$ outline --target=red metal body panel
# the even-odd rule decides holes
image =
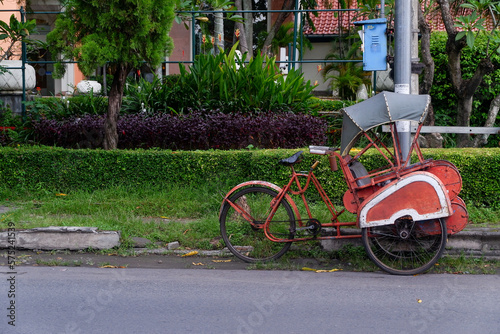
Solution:
[[[443,160],[438,160],[433,162],[432,167],[426,170],[426,171],[433,174],[437,176],[445,186],[448,192],[448,195],[451,201],[452,201],[457,197],[460,192],[462,188],[462,179],[458,170],[451,162]]]
[[[360,227],[365,227],[392,224],[397,219],[404,216],[411,216],[415,221],[446,217],[451,216],[451,204],[446,193],[446,189],[440,180],[432,174],[425,172],[414,172],[390,183],[366,199],[360,207],[358,214],[358,220]]]
[[[450,217],[446,219],[447,230],[449,235],[455,234],[463,230],[468,223],[468,213],[464,201],[458,196],[451,202],[453,213]]]
[[[356,200],[354,197],[353,193],[349,190],[347,190],[344,195],[343,198],[343,202],[345,209],[351,213],[357,213],[358,207],[358,205]]]
[[[372,209],[368,213],[366,219],[369,221],[373,221],[385,219],[389,219],[394,213],[408,208],[412,208],[420,214],[430,214],[440,210],[439,197],[434,188],[429,183],[423,182],[413,182],[388,196]]]

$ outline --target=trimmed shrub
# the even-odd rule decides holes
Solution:
[[[156,148],[189,150],[202,149],[236,149],[248,147],[269,148],[293,148],[311,145],[323,145],[326,141],[326,121],[309,115],[288,113],[277,114],[271,113],[263,113],[255,115],[226,114],[216,111],[193,112],[185,115],[156,114],[150,115],[144,113],[138,114],[122,115],[118,121],[117,125],[119,136],[119,148],[125,149],[158,147]],[[102,128],[104,120],[103,116],[86,115],[79,118],[70,118],[62,121],[43,119],[33,122],[33,131],[36,142],[45,145],[53,145],[69,148],[99,148],[103,137]]]
[[[290,169],[277,164],[279,160],[288,157],[297,150],[185,151],[155,150],[116,150],[112,151],[94,150],[69,150],[58,148],[42,147],[26,148],[0,148],[0,189],[24,191],[37,191],[70,192],[74,190],[92,190],[117,186],[133,187],[139,184],[154,187],[164,187],[170,185],[194,185],[212,182],[220,184],[222,194],[238,183],[250,180],[265,180],[282,186],[289,180]],[[463,189],[460,195],[467,203],[481,206],[500,207],[500,178],[497,172],[500,165],[500,149],[424,149],[423,153],[425,158],[449,160],[459,168],[463,181]],[[306,170],[317,160],[321,161],[315,173],[335,205],[342,205],[342,196],[347,189],[341,171],[334,172],[330,171],[327,157],[304,153],[302,163],[297,167]],[[363,162],[368,169],[379,167],[379,154],[371,150],[363,156]]]

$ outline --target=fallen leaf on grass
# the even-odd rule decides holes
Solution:
[[[328,272],[342,271],[341,270],[343,269],[339,269],[335,268],[334,269],[326,270],[316,270],[317,273]]]
[[[61,193],[57,193],[54,195],[59,196],[67,196],[67,194]]]
[[[226,262],[231,262],[231,259],[226,259],[228,260],[213,260],[211,261],[217,263]]]
[[[343,269],[338,269],[336,268],[328,270],[320,270],[307,267],[304,267],[300,270],[307,271],[313,271],[318,273],[331,272],[340,271]]]
[[[189,252],[185,254],[184,254],[180,257],[185,257],[197,255],[198,253],[198,251],[192,251],[190,252]]]

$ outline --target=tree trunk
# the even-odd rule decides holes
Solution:
[[[490,105],[490,106],[487,119],[484,125],[484,127],[490,127],[494,126],[500,107],[500,95],[497,95],[492,101]],[[478,147],[487,144],[488,138],[489,138],[489,134],[480,134],[482,135],[477,135],[474,140],[473,145],[474,147]]]
[[[239,38],[238,36],[239,42],[239,48],[243,55],[244,54],[249,50],[247,41],[246,26],[245,24],[240,22],[236,22],[235,25],[236,29],[238,29],[240,33]],[[242,0],[235,0],[234,4],[237,10],[243,10]],[[246,21],[246,13],[241,16],[244,16]]]
[[[461,69],[461,51],[466,45],[465,36],[459,40],[456,40],[457,30],[454,24],[454,20],[451,14],[449,0],[437,0],[437,3],[440,5],[442,17],[448,36],[446,47],[446,51],[448,56],[448,67],[452,86],[457,97],[457,125],[466,127],[470,126],[470,119],[472,112],[473,98],[476,91],[482,82],[485,75],[493,71],[494,67],[488,56],[480,60],[473,77],[467,80],[463,80]],[[457,147],[467,147],[472,145],[469,134],[457,134]]]
[[[215,46],[215,54],[219,54],[220,50],[220,49],[224,50],[224,31],[223,14],[222,12],[213,13],[215,17],[214,22]],[[215,8],[215,10],[222,10],[219,8]]]
[[[430,45],[431,29],[425,17],[421,7],[418,8],[418,24],[421,35],[421,59],[424,66],[423,78],[420,84],[419,90],[421,94],[429,94],[433,84],[435,68],[435,64],[430,52]],[[443,139],[440,133],[430,133],[425,135],[425,147],[439,148],[442,147]],[[428,114],[424,122],[424,125],[429,126],[435,126],[435,114],[432,105],[429,106]]]
[[[250,59],[253,55],[253,23],[254,25],[253,18],[253,13],[245,13],[244,16],[245,20],[244,22],[246,38],[247,47],[249,52]],[[243,9],[246,10],[251,10],[253,9],[252,4],[253,4],[253,0],[242,0]]]
[[[104,125],[104,140],[103,145],[104,149],[109,150],[116,149],[118,143],[117,122],[122,103],[122,98],[126,80],[129,70],[128,66],[124,64],[117,65],[112,82],[108,99],[108,109]]]
[[[489,58],[485,58],[480,61],[472,78],[462,81],[462,86],[455,90],[458,98],[457,103],[458,103],[457,110],[457,126],[470,127],[470,119],[472,114],[473,98],[475,93],[482,82],[485,75],[494,71],[494,66]],[[457,134],[457,147],[466,147],[473,146],[473,143],[470,139],[470,134]],[[460,61],[459,59],[454,61]]]
[[[421,94],[429,94],[432,87],[434,75],[435,65],[434,61],[430,53],[430,45],[431,29],[429,25],[424,16],[423,12],[421,8],[419,8],[418,15],[418,23],[419,29],[421,33],[421,50],[422,62],[425,66],[424,72],[423,79],[420,85],[419,90]]]
[[[267,37],[264,42],[262,49],[263,52],[271,56],[271,46],[272,42],[277,32],[283,23],[290,14],[292,12],[280,12],[276,20],[272,26],[269,32]],[[288,11],[293,9],[295,4],[295,0],[285,0],[283,4],[282,10]]]

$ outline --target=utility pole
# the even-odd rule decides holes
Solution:
[[[395,44],[394,67],[394,76],[395,92],[402,94],[410,94],[411,72],[411,0],[395,0]],[[409,153],[411,138],[411,125],[410,121],[400,121],[396,123],[401,151],[401,158],[405,159]]]
[[[411,23],[411,65],[413,68],[413,64],[419,64],[419,57],[418,39],[419,31],[418,21],[419,5],[420,7],[419,0],[411,0],[412,4],[411,14],[412,18]],[[412,67],[411,72],[411,77],[410,94],[419,95],[419,78],[420,70],[416,69],[415,72]]]

